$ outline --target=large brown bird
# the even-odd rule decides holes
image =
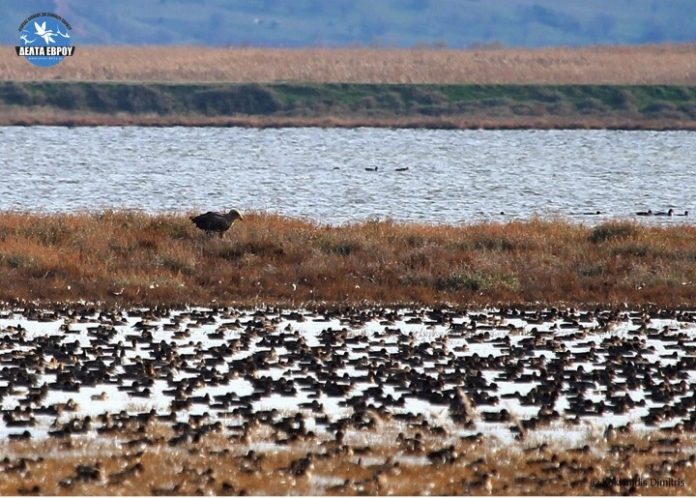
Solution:
[[[217,232],[222,238],[223,233],[229,229],[236,219],[244,219],[237,209],[231,209],[228,213],[224,214],[213,212],[209,212],[190,218],[193,223],[200,229],[205,231],[207,233]]]

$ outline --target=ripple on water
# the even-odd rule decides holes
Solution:
[[[340,129],[298,128],[289,129],[89,127],[0,127],[0,169],[4,181],[0,185],[0,209],[63,211],[109,208],[134,208],[152,211],[183,211],[234,206],[312,218],[333,224],[375,217],[390,217],[398,220],[451,223],[561,215],[587,224],[611,217],[632,217],[637,210],[693,210],[689,193],[696,188],[696,176],[692,175],[692,151],[696,149],[696,133],[678,131],[670,132],[586,130],[536,131]],[[641,218],[641,222],[664,223],[692,222],[690,217]],[[600,210],[601,216],[582,215]],[[378,165],[377,172],[364,171]],[[394,171],[407,166],[408,172]]]

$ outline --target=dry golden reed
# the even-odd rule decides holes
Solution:
[[[30,81],[53,80],[78,81],[199,82],[297,82],[503,84],[666,84],[696,85],[696,44],[670,45],[626,46],[602,46],[583,48],[504,49],[476,50],[347,48],[343,49],[321,49],[209,48],[185,46],[107,46],[103,47],[79,46],[75,56],[50,69],[38,68],[15,56],[0,57],[0,80]],[[1,49],[8,54],[14,51],[11,47],[5,46]]]
[[[652,227],[626,222],[609,222],[593,228],[561,221],[537,220],[450,226],[367,221],[335,227],[271,214],[249,213],[222,238],[204,236],[184,215],[153,215],[127,211],[77,214],[0,213],[0,298],[54,301],[96,300],[125,304],[219,304],[256,305],[264,303],[319,305],[399,304],[403,303],[473,305],[498,304],[577,304],[695,306],[696,295],[696,226]]]

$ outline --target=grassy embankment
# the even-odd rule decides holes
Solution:
[[[468,128],[597,128],[696,129],[696,45],[668,45],[664,46],[478,50],[300,49],[220,49],[196,47],[79,47],[77,55],[49,70],[32,66],[17,56],[0,60],[0,124],[116,125],[367,126]]]
[[[247,305],[274,303],[317,305],[418,303],[425,304],[452,303],[459,306],[510,303],[536,305],[540,303],[573,304],[692,306],[696,303],[696,226],[659,228],[617,221],[591,228],[559,221],[535,221],[463,226],[404,225],[390,222],[368,222],[336,227],[318,225],[308,221],[251,213],[235,225],[223,239],[205,237],[183,216],[108,212],[97,214],[53,215],[2,213],[0,221],[0,299],[40,299],[46,301],[100,300],[109,303],[136,304],[228,304]]]
[[[0,84],[0,124],[115,125],[140,124],[144,125],[339,126],[380,126],[446,128],[610,128],[633,129],[696,129],[696,86],[508,85],[306,84],[209,84],[4,82]]]

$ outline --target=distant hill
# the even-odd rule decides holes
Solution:
[[[696,1],[692,0],[193,0],[76,0],[34,1],[4,0],[0,5],[0,43],[17,44],[17,27],[28,15],[44,11],[60,13],[73,25],[75,44],[192,44],[218,46],[237,45],[288,47],[311,46],[381,46],[388,47],[439,46],[457,48],[480,46],[517,46],[532,47],[562,45],[577,46],[600,44],[634,44],[696,41]]]

